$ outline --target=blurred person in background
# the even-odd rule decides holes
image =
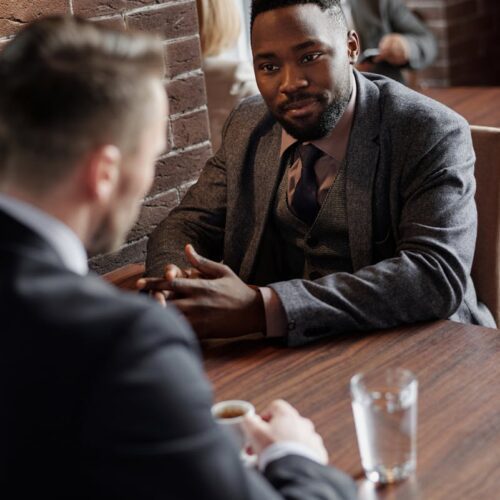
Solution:
[[[403,69],[417,70],[430,66],[437,56],[437,44],[435,38],[425,25],[405,4],[402,0],[341,0],[341,5],[347,20],[349,29],[356,30],[360,38],[361,44],[361,55],[357,68],[361,71],[370,72],[384,75],[405,84]],[[363,53],[368,49],[378,49],[379,54],[374,56],[372,51],[365,53],[369,56],[363,59]]]
[[[215,153],[219,148],[221,143],[221,134],[224,123],[230,112],[238,102],[242,99],[259,93],[254,74],[252,62],[231,55],[228,51],[235,48],[241,31],[241,22],[239,10],[234,0],[197,0],[197,5],[203,62],[205,77],[212,147]]]

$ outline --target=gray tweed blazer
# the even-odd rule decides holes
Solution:
[[[346,159],[346,186],[348,231],[353,273],[334,273],[313,281],[296,279],[270,284],[280,298],[288,319],[287,343],[296,345],[327,335],[344,332],[386,328],[400,324],[442,318],[494,326],[493,318],[484,305],[478,302],[470,274],[475,245],[477,220],[475,203],[474,156],[469,126],[462,117],[440,104],[382,76],[355,72],[358,88],[356,108]],[[214,260],[223,260],[247,283],[261,271],[255,268],[266,264],[259,255],[270,211],[284,167],[279,160],[281,127],[271,116],[261,98],[257,96],[246,100],[232,112],[223,131],[223,144],[215,156],[208,161],[197,183],[190,189],[181,203],[154,231],[148,243],[147,274],[161,276],[165,264],[172,262],[184,267],[183,246],[190,241],[200,253]]]

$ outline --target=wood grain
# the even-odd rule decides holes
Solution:
[[[325,440],[332,463],[359,479],[360,498],[445,499],[497,498],[500,487],[500,331],[445,321],[439,321],[361,335],[340,336],[312,345],[294,349],[256,337],[230,341],[210,341],[203,344],[205,367],[214,387],[216,400],[239,398],[252,401],[261,412],[271,400],[281,397],[288,400],[313,421]],[[416,374],[419,381],[418,463],[416,477],[391,487],[378,489],[363,479],[350,403],[349,382],[352,375],[363,370],[399,366],[408,368]]]
[[[427,89],[420,90],[420,92],[446,105],[460,114],[465,117],[469,124],[496,127],[500,127],[500,87],[449,87],[451,88]]]
[[[102,278],[123,290],[137,291],[136,283],[138,279],[142,277],[145,271],[145,267],[144,264],[128,264],[117,269],[102,275]]]

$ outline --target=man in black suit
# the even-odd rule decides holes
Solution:
[[[0,360],[0,490],[5,498],[168,499],[279,499],[350,498],[356,493],[351,479],[326,465],[327,453],[312,425],[284,401],[273,402],[268,409],[270,421],[248,416],[245,425],[251,445],[257,453],[262,474],[242,467],[236,449],[210,416],[212,393],[202,371],[196,340],[189,327],[173,309],[166,310],[148,298],[122,293],[87,273],[86,253],[107,252],[118,246],[135,219],[141,202],[153,179],[155,157],[165,148],[166,99],[162,85],[163,55],[161,44],[146,37],[111,31],[86,21],[63,17],[41,20],[24,29],[0,54],[0,301],[2,313]]]

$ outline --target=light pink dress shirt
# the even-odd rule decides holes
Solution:
[[[357,91],[355,79],[352,77],[353,88],[350,100],[344,113],[334,129],[326,137],[310,142],[324,153],[317,161],[314,166],[318,188],[317,197],[319,204],[321,205],[334,181],[346,154],[355,110],[356,96]],[[259,290],[262,296],[265,310],[266,322],[266,337],[280,337],[285,335],[287,323],[286,314],[279,298],[275,291],[269,287],[260,287]],[[287,171],[288,179],[287,196],[291,200],[300,177],[302,167],[300,158],[297,158]],[[281,143],[280,156],[292,145],[298,141],[283,130]]]

